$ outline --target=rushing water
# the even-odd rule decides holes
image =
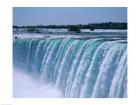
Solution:
[[[40,39],[23,38],[19,39],[15,39],[13,42],[13,66],[16,71],[24,71],[25,73],[30,75],[38,80],[43,84],[53,84],[53,86],[61,91],[64,97],[85,97],[104,98],[113,97],[113,98],[117,97],[121,98],[123,97],[127,97],[127,45],[124,40],[112,40],[100,38],[95,39],[87,38],[89,39],[67,38],[50,38]],[[15,74],[14,72],[14,76],[16,76]]]

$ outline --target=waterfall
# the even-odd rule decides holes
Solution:
[[[30,75],[35,78],[39,79],[43,84],[54,84],[53,86],[61,90],[64,97],[69,97],[76,98],[81,97],[88,98],[92,97],[97,98],[122,98],[127,97],[127,45],[124,40],[118,39],[113,40],[107,39],[98,38],[94,39],[90,39],[82,38],[84,39],[74,38],[48,38],[40,39],[22,38],[14,39],[13,44],[13,68],[20,71],[20,70]]]

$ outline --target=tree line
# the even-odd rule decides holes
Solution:
[[[26,28],[31,32],[37,30],[36,28],[45,28],[58,29],[62,28],[67,29],[70,31],[74,31],[79,33],[80,31],[80,29],[88,29],[92,30],[97,29],[127,29],[127,23],[112,22],[107,22],[105,23],[94,23],[84,24],[70,25],[38,25],[32,26],[34,25],[26,26],[13,26],[13,28]]]
[[[127,29],[127,23],[112,22],[108,22],[106,23],[91,23],[87,24],[83,25],[85,24],[70,25],[38,25],[32,26],[34,25],[26,26],[13,26],[13,28],[32,28],[30,27],[39,28],[55,28],[53,29],[58,28],[64,28],[69,29],[69,28],[74,26],[75,27],[79,27],[81,29],[92,29],[90,30],[99,29]]]

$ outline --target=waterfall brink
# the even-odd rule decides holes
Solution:
[[[71,98],[83,97],[88,98],[92,97],[97,98],[123,98],[127,97],[127,44],[120,39],[119,40],[99,39],[94,39],[62,38],[54,38],[38,39],[22,38],[20,39],[15,39],[13,42],[13,67],[20,71],[21,70],[35,78],[39,79],[43,84],[53,84],[54,87],[61,90],[64,97],[73,97]]]

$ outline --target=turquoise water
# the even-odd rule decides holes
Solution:
[[[13,67],[18,70],[22,70],[28,74],[32,75],[35,78],[39,79],[43,83],[53,83],[56,87],[62,91],[64,97],[72,97],[72,98],[80,97],[91,98],[89,97],[98,98],[106,98],[110,97],[115,98],[115,97],[122,98],[127,97],[127,44],[120,40],[111,40],[107,39],[105,40],[101,38],[93,39],[89,39],[67,38],[57,38],[35,39],[27,38],[29,39],[19,39],[14,39],[13,44]]]

